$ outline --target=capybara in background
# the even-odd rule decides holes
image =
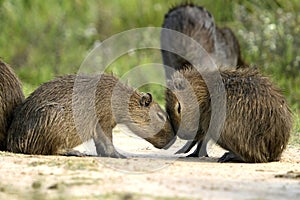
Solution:
[[[6,150],[6,148],[7,132],[12,120],[13,114],[14,109],[20,104],[21,104],[24,99],[24,96],[22,90],[21,84],[20,82],[10,67],[10,66],[0,60],[0,150]]]
[[[43,84],[29,96],[19,108],[8,132],[8,150],[18,153],[33,154],[42,154],[47,155],[51,154],[66,155],[82,155],[81,153],[72,149],[84,142],[93,139],[95,143],[96,149],[98,156],[119,157],[124,157],[116,151],[112,142],[112,130],[118,123],[122,123],[128,126],[134,133],[143,138],[158,148],[163,148],[174,139],[174,133],[170,124],[169,119],[166,114],[155,101],[153,101],[150,93],[141,93],[127,85],[122,84],[114,75],[103,74],[98,76],[82,75],[68,75],[57,78],[49,82]]]
[[[228,67],[230,68],[243,67],[247,66],[241,57],[240,46],[236,37],[230,28],[220,28],[216,26],[213,17],[205,8],[191,4],[181,4],[169,10],[165,15],[162,28],[170,29],[184,34],[199,43],[213,60],[218,67]],[[190,42],[183,37],[178,37],[170,32],[162,30],[161,33],[161,42],[163,63],[168,66],[177,70],[181,69],[185,66],[190,66],[191,63],[175,53],[163,50],[166,49],[170,49],[175,50],[185,56],[196,50],[195,44]],[[166,76],[169,77],[173,74],[166,67]],[[200,57],[207,55],[200,55],[203,52],[199,52]],[[201,65],[202,63],[197,63]]]
[[[190,66],[190,62],[179,55],[165,50],[163,49],[171,49],[174,51],[179,53],[184,56],[189,57],[192,52],[194,56],[200,57],[200,61],[199,65],[206,65],[206,61],[210,59],[215,63],[217,67],[228,68],[238,68],[249,67],[243,60],[241,55],[239,42],[230,28],[220,28],[216,26],[213,16],[203,7],[194,5],[190,3],[184,3],[176,6],[170,9],[164,18],[162,28],[170,29],[184,34],[199,43],[204,49],[195,53],[197,49],[194,44],[185,38],[164,30],[161,33],[161,42],[163,63],[165,66],[166,79],[170,79],[174,71],[173,69],[178,70],[184,69],[186,66]],[[194,157],[203,156],[207,156],[206,148],[202,148],[202,151],[200,152],[201,145],[206,146],[206,142],[199,144],[194,152],[188,156]],[[176,153],[187,153],[198,142],[194,141],[188,143]]]
[[[256,163],[270,162],[279,160],[281,155],[287,144],[290,136],[290,132],[292,128],[292,115],[284,97],[268,78],[261,75],[257,70],[250,68],[244,69],[221,69],[217,71],[210,71],[205,73],[208,81],[213,80],[213,76],[220,72],[222,81],[215,83],[215,88],[220,88],[223,83],[226,93],[226,117],[218,139],[218,133],[207,136],[215,141],[223,148],[230,152],[224,154],[219,160],[219,162],[228,162],[232,161]],[[166,101],[171,103],[166,105],[166,109],[173,124],[174,131],[177,132],[181,125],[181,130],[176,134],[183,139],[193,140],[194,135],[189,135],[192,129],[198,128],[196,139],[202,141],[209,127],[211,116],[211,94],[208,90],[207,85],[202,76],[195,68],[176,71],[168,85],[173,91],[167,90]],[[190,123],[195,119],[195,105],[199,107],[199,122],[196,126]],[[191,88],[195,95],[196,102],[187,102],[191,99],[189,87]],[[184,122],[181,122],[183,114],[185,118]],[[214,91],[214,95],[218,95],[218,91]]]

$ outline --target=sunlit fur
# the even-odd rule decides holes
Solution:
[[[6,150],[7,131],[9,127],[13,117],[13,112],[16,107],[20,104],[21,104],[24,99],[24,97],[21,86],[20,82],[9,66],[5,63],[0,60],[0,150]]]
[[[150,142],[156,147],[161,148],[165,146],[174,136],[172,129],[165,112],[154,102],[149,94],[141,93],[128,86],[121,83],[114,76],[103,74],[99,80],[99,76],[73,75],[68,75],[59,77],[52,81],[43,84],[27,98],[17,111],[14,119],[8,133],[8,149],[13,152],[31,154],[67,154],[69,149],[73,148],[87,140],[93,138],[95,142],[97,152],[99,156],[121,157],[114,148],[112,142],[112,130],[118,122],[125,124],[137,134]],[[158,130],[153,123],[160,123],[162,130]],[[145,106],[140,98],[149,98]],[[112,97],[113,91],[116,91],[116,95]],[[76,88],[73,87],[76,82]]]
[[[165,28],[180,32],[188,36],[200,44],[205,49],[209,56],[213,59],[217,66],[224,67],[245,67],[248,65],[242,60],[239,43],[232,30],[226,27],[222,28],[216,26],[213,16],[203,7],[188,3],[186,4],[181,4],[170,9],[166,15],[165,13],[164,21],[162,27]],[[187,55],[191,53],[196,49],[195,45],[181,37],[177,38],[174,34],[162,30],[161,35],[161,45],[162,49],[168,48],[169,49],[174,49],[184,55]],[[162,50],[163,63],[168,66],[177,70],[183,68],[186,64],[190,64],[189,62],[178,55]],[[169,77],[172,73],[166,69],[166,76]]]
[[[261,75],[257,70],[251,69],[221,69],[218,71],[214,71],[207,73],[208,77],[220,72],[222,79],[222,83],[214,83],[218,89],[219,84],[224,84],[227,98],[226,109],[226,118],[224,126],[222,128],[220,138],[212,138],[222,147],[241,157],[243,161],[256,163],[263,162],[277,161],[286,147],[290,136],[290,132],[292,128],[292,115],[290,110],[284,97],[268,78]],[[199,72],[194,69],[187,69],[176,72],[173,77],[173,84],[179,81],[178,75],[182,74],[191,86],[197,97],[200,111],[199,125],[199,129],[197,137],[199,141],[203,139],[203,134],[207,133],[211,117],[211,106],[210,97],[207,86]],[[180,126],[180,119],[175,108],[177,99],[176,96],[184,95],[188,96],[190,95],[185,88],[177,90],[175,86],[174,95],[166,95],[168,113],[175,129]],[[194,116],[194,111],[182,109],[181,113],[185,113],[192,120]],[[185,102],[181,101],[182,108],[184,108]],[[185,127],[190,126],[187,123]],[[171,94],[169,90],[168,94]]]
[[[203,7],[188,2],[173,6],[165,15],[162,27],[164,28],[173,30],[184,34],[199,43],[203,49],[199,50],[196,45],[189,40],[167,31],[162,30],[161,35],[161,42],[163,63],[165,66],[166,79],[170,79],[174,71],[184,69],[188,66],[190,66],[190,62],[179,55],[182,55],[188,57],[197,58],[197,61],[200,66],[207,66],[206,62],[212,60],[217,67],[224,68],[243,68],[248,66],[243,60],[241,55],[239,43],[232,30],[226,27],[221,28],[216,26],[213,15]],[[190,149],[197,143],[193,142],[192,146],[186,145],[178,152],[189,152],[183,149]],[[193,154],[193,156],[199,156],[198,148]],[[170,49],[176,52],[177,54],[163,50],[166,49]],[[208,154],[204,152],[200,156],[204,156]],[[206,147],[206,141],[202,144]],[[166,108],[168,103],[170,102],[166,102]]]

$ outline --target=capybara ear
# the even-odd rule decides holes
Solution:
[[[152,100],[152,95],[149,93],[144,94],[144,92],[142,96],[140,99],[140,105],[144,107],[147,107],[151,104]]]
[[[185,81],[186,81],[183,77],[181,78],[175,77],[171,80],[167,80],[167,87],[171,90],[184,90],[182,89],[186,88],[186,84]]]

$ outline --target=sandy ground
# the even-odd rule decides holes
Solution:
[[[0,199],[122,199],[126,200],[135,199],[290,199],[300,199],[300,148],[289,146],[283,155],[281,161],[264,164],[217,163],[217,158],[223,154],[223,150],[210,143],[208,151],[211,158],[186,158],[181,155],[173,155],[184,143],[178,140],[170,150],[156,150],[152,145],[129,133],[122,127],[117,127],[114,131],[114,143],[118,150],[130,158],[124,159],[85,157],[41,156],[16,154],[5,152],[0,152]],[[94,147],[90,145],[83,145],[81,148],[92,152]]]

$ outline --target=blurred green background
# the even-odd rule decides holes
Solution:
[[[148,0],[144,1],[138,0],[58,0],[46,1],[36,0],[0,0],[0,45],[0,57],[12,66],[23,83],[24,91],[27,96],[42,83],[54,78],[55,76],[72,73],[76,73],[83,60],[96,44],[117,33],[139,27],[153,26],[160,27],[169,8],[184,1],[176,0],[163,1],[159,0]],[[300,103],[300,18],[300,0],[268,0],[264,1],[258,0],[194,0],[195,4],[203,6],[212,13],[218,26],[228,26],[234,31],[239,40],[244,58],[246,62],[256,66],[262,70],[264,74],[269,76],[283,91],[294,113],[295,123],[294,135],[296,143],[300,144],[300,121],[299,117]],[[117,76],[121,76],[135,66],[146,64],[155,60],[161,62],[160,51],[135,52],[123,56],[112,64],[110,71],[114,72]],[[163,88],[156,85],[152,87],[147,86],[145,90],[150,90],[158,101],[163,104]]]

